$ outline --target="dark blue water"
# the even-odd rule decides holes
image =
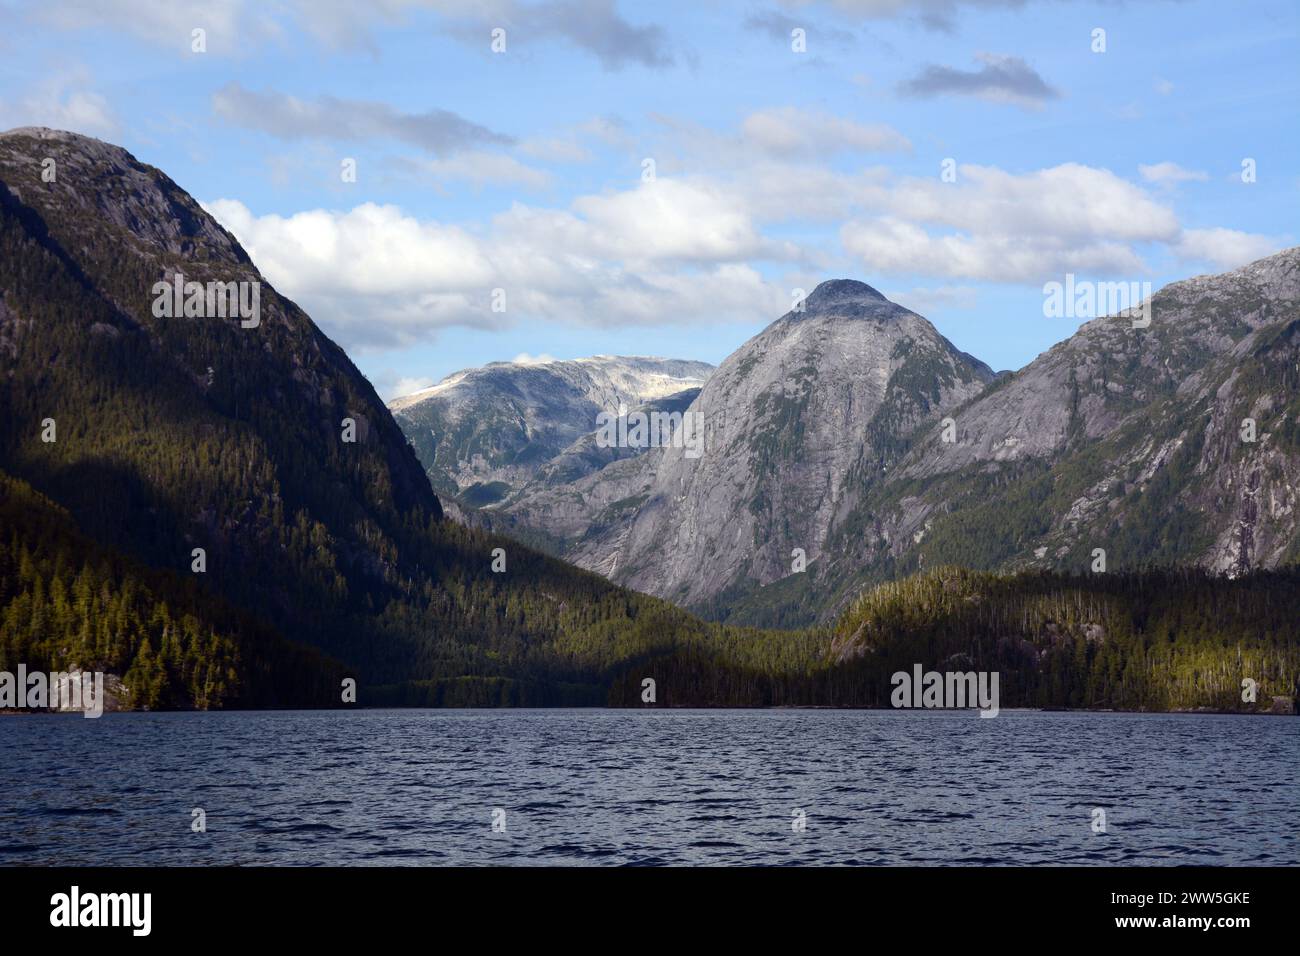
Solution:
[[[1300,719],[1258,717],[1010,712],[985,720],[971,712],[829,711],[570,711],[385,711],[106,715],[98,720],[53,715],[0,717],[0,865],[25,864],[1292,864],[1300,863]],[[207,832],[192,832],[193,808],[205,810]],[[1105,811],[1105,832],[1094,832],[1096,807]],[[807,828],[792,828],[800,810]]]

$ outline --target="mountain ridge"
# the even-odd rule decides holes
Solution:
[[[1007,705],[1283,712],[1299,671],[1292,615],[1297,573],[1249,570],[1232,580],[1202,571],[1094,575],[1033,571],[1006,577],[940,567],[865,591],[834,627],[776,631],[709,623],[503,537],[448,521],[416,455],[369,383],[300,308],[264,285],[260,321],[249,328],[235,315],[165,315],[150,307],[155,284],[171,279],[262,281],[244,252],[180,187],[127,153],[67,134],[0,136],[0,407],[11,427],[0,433],[0,670],[104,670],[132,709],[352,705],[339,694],[341,678],[356,678],[359,706],[663,706],[880,705],[897,662],[1003,668]],[[907,455],[941,410],[964,407],[992,373],[968,362],[919,317],[904,310],[886,322],[818,318],[771,329],[777,349],[740,357],[678,409],[737,410],[714,419],[715,439],[736,443],[737,476],[773,499],[770,507],[736,515],[746,536],[774,535],[777,560],[792,532],[760,520],[787,512],[820,525],[831,502],[837,534],[846,502],[881,511],[893,490],[874,469]],[[841,451],[851,463],[838,493],[812,500],[800,483],[768,480],[810,450],[830,460],[814,440],[827,410],[861,429]],[[1295,392],[1295,321],[1243,345],[1242,394]],[[574,468],[636,474],[650,454],[668,455],[685,476],[691,460],[669,446],[606,459],[579,444]],[[807,574],[787,575],[751,593],[765,599],[818,570],[858,561],[848,550],[813,558]],[[815,393],[810,369],[828,354],[854,372],[837,391]],[[1272,442],[1300,444],[1290,407],[1283,423],[1265,422]],[[1242,665],[1259,679],[1261,703],[1243,703],[1238,689]],[[57,159],[58,183],[41,182],[42,158]],[[851,593],[862,577],[818,580]],[[873,411],[866,429],[846,408]],[[719,581],[740,566],[718,561]],[[844,338],[850,323],[873,334]],[[538,473],[539,486],[567,480]]]
[[[430,481],[439,492],[471,506],[493,506],[513,494],[596,430],[598,414],[661,402],[701,386],[714,369],[709,363],[647,356],[594,356],[582,359],[494,363],[453,373],[437,384],[391,401],[389,406],[426,469]]]
[[[928,407],[926,416],[899,417],[883,434],[855,437],[861,453],[808,475],[792,511],[826,499],[825,487],[839,487],[827,519],[802,529],[766,534],[766,543],[746,538],[747,519],[734,509],[725,518],[673,515],[718,491],[664,491],[668,484],[687,489],[688,472],[710,466],[685,464],[679,450],[659,449],[579,475],[566,483],[532,482],[497,506],[490,524],[508,534],[540,536],[550,551],[618,581],[724,619],[767,625],[829,620],[864,586],[945,562],[986,569],[1077,568],[1099,547],[1121,568],[1161,562],[1200,564],[1229,574],[1276,566],[1297,556],[1294,491],[1300,460],[1278,446],[1300,414],[1284,361],[1263,359],[1262,347],[1292,353],[1286,321],[1300,298],[1300,249],[1288,249],[1220,275],[1197,275],[1171,283],[1151,295],[1153,325],[1134,329],[1128,312],[1094,318],[1020,369],[999,374],[949,344],[950,354],[978,369],[981,387],[935,398],[932,379],[914,378],[906,387]],[[706,415],[707,447],[725,456],[737,454],[735,422],[756,450],[762,440],[803,439],[804,424],[796,414],[755,430],[788,396],[835,389],[858,373],[818,359],[799,376],[778,373],[789,378],[779,395],[751,395],[720,413],[716,394],[745,395],[741,369],[754,369],[774,344],[833,321],[861,331],[886,323],[905,329],[923,319],[856,279],[822,281],[801,305],[775,320],[721,364],[689,409]],[[1262,463],[1231,478],[1180,452],[1197,433],[1186,416],[1203,416],[1220,463],[1236,453],[1225,405],[1234,403],[1237,422],[1258,415]],[[707,526],[742,530],[725,558],[703,552],[672,530],[681,523],[688,538]],[[1019,497],[1061,495],[1075,489],[1045,517],[1033,518]],[[770,508],[762,494],[732,475],[732,492],[749,510]],[[1251,495],[1234,500],[1233,488],[1265,479],[1268,507],[1262,513]],[[1243,360],[1260,393],[1247,406],[1233,361]],[[779,557],[800,546],[812,573],[783,570]],[[1170,485],[1185,459],[1193,477],[1182,491]],[[687,555],[675,570],[660,546]],[[943,425],[951,417],[954,441],[942,441]],[[1161,423],[1173,431],[1158,442],[1151,438]]]

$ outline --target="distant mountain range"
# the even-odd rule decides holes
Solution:
[[[637,449],[609,448],[609,454],[599,454],[593,441],[588,449],[582,441],[596,430],[596,417],[602,409],[675,407],[691,402],[714,367],[706,363],[655,358],[598,356],[579,360],[518,363],[499,362],[453,374],[437,384],[388,403],[392,413],[418,453],[436,492],[474,506],[490,505],[516,493],[544,469],[561,471],[571,481]]]
[[[925,320],[857,281],[830,281],[727,358],[687,407],[704,421],[708,453],[692,459],[681,448],[661,447],[577,469],[542,469],[500,491],[485,521],[611,579],[721,619],[766,625],[794,625],[833,619],[864,586],[946,563],[979,569],[1088,571],[1099,558],[1111,569],[1185,563],[1232,574],[1289,563],[1300,556],[1295,500],[1300,470],[1300,340],[1300,250],[1291,249],[1227,274],[1174,283],[1152,296],[1150,326],[1137,328],[1128,315],[1097,318],[1019,371],[996,376],[980,361],[955,349]],[[476,377],[496,394],[475,389],[474,409],[511,408],[505,378]],[[451,461],[427,457],[417,432],[398,417],[428,467],[455,469]],[[595,429],[591,405],[564,427]],[[448,393],[441,413],[454,419],[459,397]],[[492,424],[477,439],[491,445]]]

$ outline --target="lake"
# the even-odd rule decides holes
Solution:
[[[109,714],[95,721],[72,715],[0,716],[0,864],[98,865],[315,864],[1143,864],[1300,864],[1300,720],[1268,717],[1004,711],[992,720],[972,712],[783,710],[360,710],[319,712]],[[202,810],[207,831],[195,833],[196,809]]]

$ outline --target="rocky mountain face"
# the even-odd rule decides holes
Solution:
[[[1300,250],[1291,249],[1232,272],[1174,283],[1150,297],[1150,325],[1136,328],[1131,313],[1094,319],[1015,374],[1001,376],[972,401],[944,412],[952,428],[931,422],[909,436],[909,446],[884,482],[853,484],[818,565],[718,609],[731,620],[769,620],[777,607],[786,622],[828,619],[866,586],[942,565],[994,570],[1045,569],[1084,573],[1165,565],[1192,565],[1236,575],[1252,568],[1273,568],[1300,558],[1295,506],[1300,470],[1300,374]]]
[[[562,541],[564,557],[630,586],[694,606],[728,592],[746,592],[792,574],[797,561],[817,562],[850,491],[881,481],[901,451],[905,437],[944,408],[955,407],[979,392],[993,377],[987,366],[954,348],[925,319],[893,303],[864,283],[845,280],[821,283],[800,310],[787,313],[729,357],[709,379],[685,412],[701,423],[704,452],[695,456],[684,443],[670,442],[563,485],[534,483],[502,507],[522,527],[540,527]]]
[[[702,418],[708,452],[693,459],[681,448],[659,448],[580,473],[535,479],[500,505],[493,526],[529,539],[612,579],[734,622],[789,625],[829,619],[865,586],[944,564],[983,569],[1053,568],[1069,572],[1187,563],[1230,574],[1276,566],[1299,558],[1295,492],[1300,475],[1300,250],[1291,249],[1232,272],[1174,283],[1151,297],[1149,326],[1126,314],[1094,319],[1020,371],[994,377],[985,365],[955,350],[923,319],[887,301],[868,286],[847,280],[824,283],[808,299],[806,311],[784,316],[722,363],[687,410]]]
[[[847,564],[876,551],[880,568],[891,575],[950,561],[976,567],[1052,567],[1089,571],[1103,550],[1107,568],[1180,563],[1235,574],[1257,567],[1272,568],[1297,557],[1296,487],[1300,476],[1300,372],[1300,249],[1291,249],[1222,275],[1199,277],[1169,285],[1150,298],[1150,326],[1136,329],[1129,315],[1098,318],[1015,374],[1000,380],[967,406],[954,410],[956,441],[946,444],[937,429],[927,427],[895,471],[888,488],[865,490],[844,523],[840,540]]]
[[[489,507],[511,496],[543,470],[572,480],[620,457],[621,449],[597,450],[593,436],[601,411],[617,413],[621,405],[633,410],[645,405],[675,407],[693,398],[714,368],[708,363],[648,357],[598,356],[576,360],[527,363],[499,362],[455,373],[435,385],[391,402],[389,407],[423,463],[435,489],[472,507]]]

